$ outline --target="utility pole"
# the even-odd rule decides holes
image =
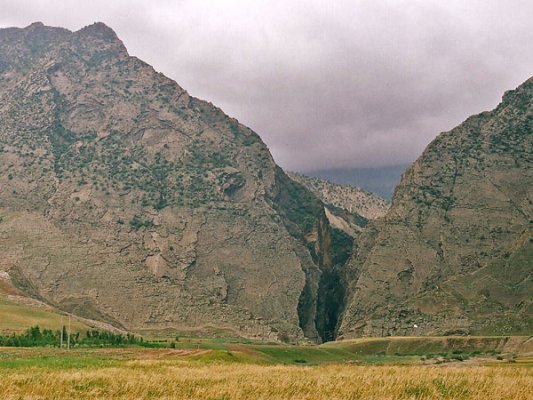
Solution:
[[[67,338],[67,350],[70,350],[70,345],[71,327],[71,317],[69,313],[68,327]]]
[[[63,345],[63,333],[64,327],[63,316],[61,316],[61,320],[60,337],[60,349],[62,349]]]

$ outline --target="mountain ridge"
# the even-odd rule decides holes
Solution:
[[[394,189],[400,182],[401,175],[410,164],[400,164],[400,165],[376,167],[334,168],[336,169],[315,170],[305,171],[304,175],[325,179],[333,183],[343,185],[347,185],[359,187],[383,198],[390,203]]]

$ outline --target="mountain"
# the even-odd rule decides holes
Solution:
[[[158,331],[257,337],[274,340],[322,340],[337,322],[337,312],[328,311],[331,293],[324,289],[328,274],[350,256],[351,246],[337,246],[321,201],[278,168],[260,137],[210,103],[192,97],[176,83],[129,53],[113,30],[100,22],[74,32],[37,23],[25,28],[0,29],[0,255],[0,269],[20,291],[55,308],[135,332]],[[335,316],[329,323],[316,314]]]
[[[474,116],[452,131],[441,134],[403,175],[388,212],[386,202],[358,190],[292,174],[292,180],[275,162],[258,135],[210,103],[192,97],[176,83],[129,53],[114,31],[100,22],[75,32],[34,23],[27,28],[0,29],[0,270],[2,296],[16,295],[20,304],[46,306],[56,319],[68,311],[89,324],[107,324],[126,331],[173,334],[226,335],[282,341],[320,341],[364,335],[511,334],[529,333],[533,327],[533,78],[505,96],[497,109]]]
[[[391,200],[394,190],[400,181],[401,175],[407,168],[409,164],[403,164],[399,165],[379,167],[336,169],[317,170],[305,172],[305,175],[324,179],[336,184],[356,186],[372,193],[376,194],[389,201]]]
[[[384,218],[371,222],[359,239],[353,256],[347,265],[345,279],[347,294],[339,331],[341,337],[397,335],[482,334],[530,334],[533,327],[533,77],[515,90],[506,92],[501,103],[492,111],[473,116],[451,131],[440,135],[428,146],[420,158],[405,172],[393,198],[391,209]]]

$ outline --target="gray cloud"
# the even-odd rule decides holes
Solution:
[[[390,165],[412,161],[440,131],[449,130],[470,115],[494,107],[505,90],[513,88],[533,75],[533,3],[528,0],[447,0],[386,0],[376,1],[338,0],[334,2],[319,0],[295,1],[260,0],[132,1],[1,0],[0,26],[25,26],[35,21],[76,30],[95,21],[103,21],[114,29],[132,54],[140,57],[176,81],[193,95],[211,101],[259,133],[283,167],[303,171],[323,168]]]

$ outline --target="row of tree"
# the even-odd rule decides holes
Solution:
[[[94,346],[108,346],[112,347],[131,346],[154,347],[163,347],[161,343],[155,343],[144,341],[142,337],[138,337],[129,333],[125,334],[119,334],[107,331],[90,330],[83,336],[78,332],[68,335],[66,328],[63,326],[62,330],[57,330],[41,329],[38,325],[27,329],[24,333],[18,334],[14,333],[10,335],[0,335],[0,346],[9,347],[58,347],[67,343],[71,346],[85,346],[89,347]]]

